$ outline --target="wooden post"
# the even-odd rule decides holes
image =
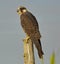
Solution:
[[[33,43],[32,42],[30,38],[29,38],[27,42],[26,39],[23,40],[24,44],[24,64],[35,64],[34,53]]]

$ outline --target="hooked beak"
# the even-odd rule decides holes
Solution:
[[[18,7],[17,12],[19,16],[21,13],[20,9]]]

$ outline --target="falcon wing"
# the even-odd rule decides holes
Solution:
[[[21,24],[26,34],[31,38],[32,42],[34,42],[35,45],[38,51],[38,54],[41,59],[43,54],[44,54],[42,50],[42,47],[40,39],[41,35],[39,31],[39,27],[36,19],[30,12],[27,12],[21,15]]]
[[[41,35],[39,31],[39,27],[36,19],[35,16],[34,16],[29,12],[27,12],[21,15],[21,24],[24,30],[28,35],[32,35],[40,39]]]

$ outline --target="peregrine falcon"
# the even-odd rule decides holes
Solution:
[[[44,53],[43,54],[41,42],[40,40],[41,36],[39,29],[38,23],[34,15],[25,8],[25,7],[22,6],[17,9],[17,13],[20,15],[21,25],[25,33],[29,36],[31,40],[35,45],[37,49],[39,57],[39,58],[43,58],[42,57]]]

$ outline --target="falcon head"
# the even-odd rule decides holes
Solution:
[[[18,7],[17,12],[19,15],[20,15],[26,12],[27,10],[25,7],[21,6],[22,7]]]

